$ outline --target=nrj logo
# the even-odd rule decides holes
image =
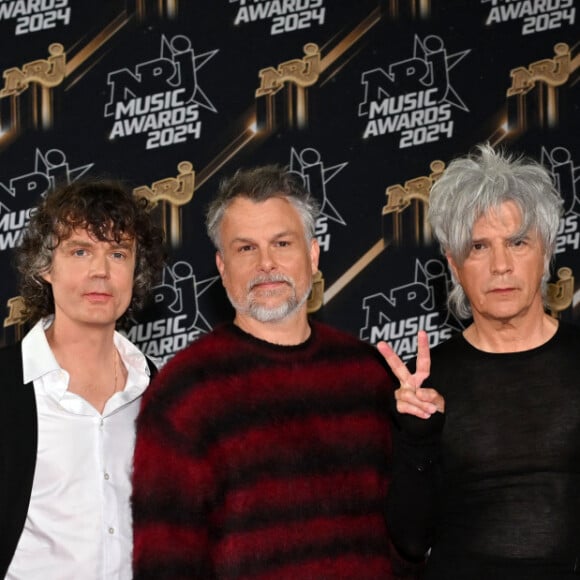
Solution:
[[[125,335],[147,355],[156,358],[160,363],[164,363],[180,350],[212,329],[199,307],[199,300],[210,287],[218,280],[219,276],[212,277],[203,281],[197,281],[192,265],[185,261],[180,261],[164,269],[162,282],[152,289],[152,305],[140,316],[146,322],[140,322],[130,328]]]
[[[300,176],[306,188],[321,203],[320,214],[317,220],[315,234],[320,246],[323,251],[329,251],[330,245],[329,221],[345,226],[345,221],[328,198],[327,184],[348,164],[347,162],[326,166],[319,151],[313,148],[306,148],[298,151],[292,147],[290,157],[290,171]]]
[[[573,213],[580,216],[580,165],[575,165],[571,151],[564,147],[555,147],[550,150],[542,146],[541,157],[541,162],[552,174],[556,187],[564,199],[565,209],[565,213]]]
[[[64,152],[58,149],[51,149],[44,153],[36,148],[35,155],[34,170],[28,173],[13,177],[7,184],[0,182],[0,251],[16,247],[19,243],[25,228],[28,224],[31,210],[38,202],[40,197],[57,185],[70,184],[84,175],[94,164],[90,164],[74,167],[70,165]],[[18,198],[20,206],[27,204],[24,209],[12,210],[13,202]]]
[[[414,281],[391,289],[388,295],[378,293],[365,297],[362,304],[365,315],[365,325],[360,331],[360,338],[373,344],[386,340],[402,359],[406,360],[415,356],[417,348],[417,331],[424,330],[428,333],[430,347],[433,347],[451,337],[452,333],[461,328],[461,324],[449,314],[446,308],[447,293],[450,281],[444,263],[440,260],[432,259],[423,264],[416,259]]]
[[[413,57],[393,63],[387,69],[377,68],[363,72],[361,80],[364,91],[363,101],[359,105],[359,116],[368,118],[362,137],[367,138],[388,134],[395,134],[399,136],[399,149],[431,142],[435,142],[445,137],[449,139],[453,136],[454,123],[452,116],[452,108],[468,112],[469,110],[451,84],[451,72],[469,53],[470,49],[454,53],[448,53],[442,38],[433,34],[422,39],[415,35]]]
[[[556,241],[556,253],[559,254],[569,250],[577,251],[580,247],[580,229],[579,225],[580,215],[580,166],[575,166],[571,151],[564,147],[555,147],[549,150],[542,146],[541,159],[542,164],[551,171],[555,185],[564,200],[564,214],[560,220],[558,235]]]
[[[104,116],[114,121],[109,137],[112,140],[138,135],[146,135],[146,149],[153,149],[186,142],[190,139],[199,139],[201,135],[202,123],[200,116],[201,109],[215,113],[216,109],[201,87],[198,76],[201,70],[219,51],[215,50],[196,55],[189,39],[182,35],[177,35],[169,39],[162,35],[159,58],[138,64],[133,70],[125,68],[110,72],[107,81],[110,88],[110,100],[105,104]]]

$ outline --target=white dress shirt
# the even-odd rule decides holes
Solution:
[[[139,409],[140,399],[149,382],[149,371],[145,357],[134,345],[119,333],[115,333],[114,341],[128,373],[125,389],[116,393],[107,401],[102,414],[80,396],[68,391],[69,375],[58,364],[48,344],[44,330],[52,321],[46,319],[37,323],[25,337],[22,344],[24,382],[33,381],[38,411],[38,452],[30,504],[24,528],[6,578],[12,580],[124,580],[132,578],[132,528],[130,502],[132,462],[135,438],[135,420]]]

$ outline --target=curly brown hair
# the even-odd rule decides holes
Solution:
[[[85,229],[98,240],[118,243],[127,237],[134,238],[136,243],[136,260],[132,298],[129,308],[117,322],[118,326],[126,326],[132,314],[142,307],[153,284],[161,274],[165,263],[166,254],[162,229],[154,223],[150,214],[151,206],[147,200],[136,197],[120,183],[112,180],[79,181],[50,191],[31,213],[30,222],[24,234],[21,245],[16,249],[16,264],[20,276],[19,289],[25,304],[25,316],[32,325],[41,318],[53,314],[55,310],[51,285],[41,277],[50,270],[54,251],[62,241],[67,240],[75,229]]]

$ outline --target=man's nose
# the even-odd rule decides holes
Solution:
[[[513,257],[509,248],[503,245],[491,248],[490,268],[493,274],[502,274],[513,270]]]
[[[276,267],[274,258],[270,248],[263,248],[259,250],[258,259],[259,260],[258,267],[261,271],[268,272],[272,271]]]
[[[91,258],[90,267],[90,272],[91,276],[98,277],[108,277],[110,272],[110,267],[108,257],[104,254],[95,253]]]

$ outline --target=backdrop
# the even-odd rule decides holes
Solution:
[[[417,329],[426,328],[433,346],[463,328],[445,309],[449,274],[425,220],[429,189],[452,157],[464,154],[483,140],[541,160],[552,173],[567,205],[561,224],[551,296],[552,313],[566,320],[579,321],[580,290],[573,274],[580,271],[580,188],[578,8],[573,0],[126,0],[0,0],[0,34],[2,38],[0,108],[0,301],[5,310],[1,343],[17,341],[25,332],[11,259],[35,203],[52,186],[88,176],[122,178],[138,194],[156,202],[155,215],[166,230],[172,259],[154,293],[152,303],[127,333],[147,354],[164,359],[233,315],[216,272],[213,249],[204,231],[204,213],[221,177],[243,167],[280,162],[301,176],[323,206],[316,233],[322,249],[320,269],[309,304],[312,315],[373,343],[388,339],[404,359],[415,354]]]

